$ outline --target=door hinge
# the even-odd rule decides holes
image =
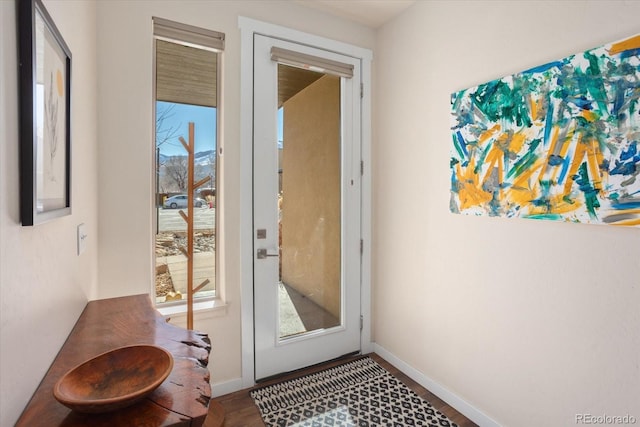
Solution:
[[[364,94],[364,84],[362,83],[360,83],[360,95],[361,99],[363,98]]]
[[[364,316],[360,315],[360,331],[364,330],[363,329],[363,325],[364,321],[363,322],[363,317]]]
[[[363,239],[360,239],[360,253],[362,256],[363,252],[363,248],[364,244],[363,243]]]
[[[364,174],[364,161],[361,160],[360,164],[361,168],[360,167],[361,171],[361,176],[365,175]]]

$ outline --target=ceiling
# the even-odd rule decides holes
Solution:
[[[418,0],[292,0],[296,3],[365,25],[372,28],[378,28],[401,13]]]

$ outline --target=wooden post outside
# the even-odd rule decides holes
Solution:
[[[188,143],[181,136],[179,139],[188,154],[188,174],[187,179],[188,183],[187,190],[187,215],[181,209],[180,214],[187,224],[187,248],[181,248],[181,252],[187,257],[187,329],[193,330],[193,303],[194,293],[198,291],[208,284],[209,280],[207,279],[195,289],[193,285],[194,270],[194,206],[195,202],[194,198],[196,189],[210,181],[210,177],[205,178],[195,183],[195,126],[193,122],[189,122],[189,128]]]
[[[194,261],[193,257],[194,251],[194,188],[194,167],[195,159],[194,150],[195,152],[194,126],[194,122],[189,122],[189,141],[188,164],[188,196],[187,200],[188,206],[187,239],[187,250],[188,254],[187,267],[187,329],[193,330],[193,273]]]

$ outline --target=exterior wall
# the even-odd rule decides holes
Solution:
[[[16,1],[0,1],[0,164],[0,426],[10,426],[14,424],[55,357],[88,300],[97,295],[98,225],[96,107],[97,78],[96,59],[96,7],[94,1],[66,2],[45,0],[45,5],[72,52],[71,124],[72,166],[71,194],[72,200],[72,214],[34,227],[21,227],[19,217],[19,173],[18,92],[16,24]],[[81,223],[85,224],[88,237],[86,251],[78,257],[76,250],[76,226]]]
[[[338,318],[341,310],[340,291],[341,226],[340,183],[340,79],[332,76],[324,76],[284,103],[283,193],[282,212],[282,272],[283,282],[292,287]]]
[[[638,33],[640,3],[625,1],[471,1],[465,2],[419,1],[402,15],[377,31],[374,102],[374,191],[373,256],[374,334],[376,343],[504,426],[563,426],[576,424],[576,414],[635,416],[640,421],[640,372],[638,365],[640,350],[640,289],[636,267],[640,252],[640,229],[594,226],[537,221],[460,216],[449,213],[450,93],[523,70]]]

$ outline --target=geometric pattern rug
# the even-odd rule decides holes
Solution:
[[[381,426],[398,427],[411,426],[456,427],[458,426],[369,357],[361,359],[316,373],[255,390],[250,393],[260,411],[266,426],[271,427],[298,426],[320,427],[331,426],[368,427]]]

